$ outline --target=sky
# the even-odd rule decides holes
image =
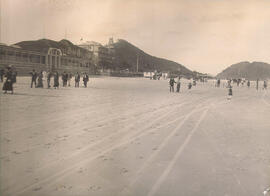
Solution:
[[[0,0],[0,43],[12,44],[26,40],[35,40],[45,38],[58,41],[65,38],[79,45],[81,37],[85,41],[96,41],[106,45],[109,38],[124,39],[128,41],[151,55],[168,59],[179,63],[192,70],[215,75],[232,64],[242,61],[260,61],[270,63],[270,0]]]

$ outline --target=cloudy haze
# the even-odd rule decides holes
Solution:
[[[66,37],[74,43],[79,43],[82,37],[84,41],[94,40],[105,44],[111,35],[116,39],[125,39],[152,55],[169,59],[181,63],[190,69],[208,73],[216,74],[232,64],[241,61],[262,61],[270,63],[270,0],[264,0],[245,1],[239,0],[126,0],[1,0],[1,42],[11,44],[25,40],[34,40],[44,38],[60,40]]]

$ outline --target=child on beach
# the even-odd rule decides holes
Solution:
[[[233,94],[232,90],[232,86],[230,84],[228,87],[228,95],[227,99],[230,100],[231,100]]]

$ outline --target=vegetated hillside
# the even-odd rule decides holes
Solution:
[[[129,69],[131,71],[136,71],[137,59],[137,55],[138,57],[139,72],[144,72],[157,70],[158,71],[170,72],[175,73],[179,73],[179,72],[184,75],[192,75],[193,72],[182,65],[178,63],[168,60],[149,55],[135,46],[124,40],[121,39],[114,43],[115,54],[114,55],[115,59],[114,60],[114,68],[121,70],[125,69]]]
[[[262,62],[255,62],[249,63],[251,62],[239,62],[241,63],[234,64],[224,70],[215,77],[223,79],[236,78],[245,78],[251,80],[261,79],[265,79],[270,78],[270,64]]]
[[[41,39],[39,40],[28,41],[24,41],[14,44],[18,46],[19,46],[23,49],[27,50],[40,52],[45,53],[47,53],[49,48],[54,48],[61,49],[64,54],[67,53],[71,56],[78,56],[79,49],[82,54],[89,52],[87,50],[79,47],[75,45],[71,42],[68,40],[66,40],[64,39],[58,42],[53,40],[45,39]]]

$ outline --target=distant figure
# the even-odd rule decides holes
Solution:
[[[63,72],[62,77],[63,87],[66,87],[67,85],[68,75],[64,70],[64,74]]]
[[[0,72],[0,81],[3,82],[4,77],[5,73],[4,69],[1,69]]]
[[[231,81],[233,80],[229,79],[227,82],[227,86],[230,86],[231,85]]]
[[[193,82],[193,86],[196,86],[196,80],[194,78]]]
[[[259,86],[259,79],[257,79],[256,82],[256,90],[258,90]]]
[[[89,77],[85,72],[83,76],[84,87],[86,88],[87,86],[87,84],[89,80]]]
[[[80,76],[78,72],[75,74],[75,87],[79,88]]]
[[[192,87],[192,83],[190,82],[189,82],[188,87],[189,91]]]
[[[7,91],[11,91],[12,95],[13,93],[13,73],[10,66],[6,69],[8,69],[6,75],[5,73],[6,81],[4,83],[2,90],[5,92],[3,93],[7,93]]]
[[[264,90],[268,89],[267,88],[267,82],[268,81],[264,80],[263,87]]]
[[[72,74],[70,72],[68,75],[68,85],[70,88],[70,85],[71,87],[70,82],[72,78]]]
[[[54,75],[54,86],[55,90],[57,88],[59,88],[59,75],[57,71],[56,71]]]
[[[250,80],[248,80],[247,83],[247,87],[250,88]]]
[[[174,79],[175,78],[170,78],[169,82],[170,88],[170,92],[174,92],[174,84],[176,83]]]
[[[228,91],[228,95],[227,99],[230,100],[231,100],[233,94],[232,90],[232,86],[230,85],[227,87],[229,88]]]
[[[47,88],[48,88],[52,87],[50,86],[50,82],[52,75],[53,74],[49,71],[47,74]]]
[[[237,85],[238,87],[241,81],[241,79],[238,79],[237,81]]]
[[[34,68],[32,71],[33,72],[28,73],[31,75],[31,89],[33,85],[33,82],[36,88],[36,84],[37,74]]]
[[[43,88],[43,72],[41,71],[38,76],[38,81],[37,88]]]
[[[218,79],[217,82],[217,87],[220,87],[220,79]]]
[[[180,76],[179,76],[176,83],[177,84],[177,88],[176,92],[178,92],[179,94],[180,90],[181,83],[180,79]]]

